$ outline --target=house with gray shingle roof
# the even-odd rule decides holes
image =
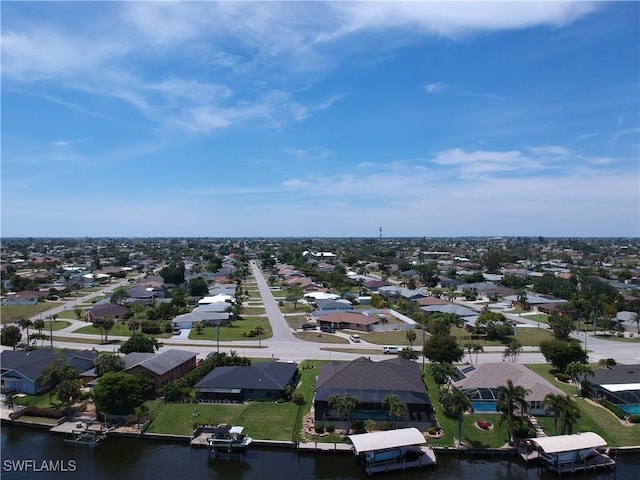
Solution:
[[[157,390],[170,381],[182,377],[196,367],[196,359],[197,353],[172,349],[161,352],[155,354],[135,352],[125,355],[125,372],[132,374],[143,373],[150,374],[154,379]]]
[[[287,386],[295,387],[298,380],[298,372],[296,363],[278,362],[257,362],[249,366],[229,366],[217,367],[195,385],[197,400],[201,402],[228,403],[226,402],[241,403],[248,400],[256,399],[275,400],[283,396]]]
[[[16,351],[7,350],[0,352],[0,368],[1,388],[2,392],[24,393],[34,395],[46,390],[47,386],[37,380],[43,374],[43,369],[58,358],[62,358],[64,362],[69,363],[80,372],[84,371],[93,366],[96,354],[88,350],[63,350],[59,352],[55,352],[47,348],[42,348],[29,351],[20,350]]]
[[[400,419],[399,425],[409,425],[427,428],[435,422],[434,411],[419,367],[417,363],[399,357],[379,362],[374,362],[364,356],[350,362],[330,362],[321,367],[316,385],[316,393],[314,403],[315,418],[317,422],[328,421],[337,422],[341,420],[336,411],[329,406],[330,397],[350,395],[358,399],[359,404],[351,417],[355,420],[397,421],[389,416],[388,407],[382,404],[388,395],[396,395],[400,401],[407,405],[408,411],[405,418]]]

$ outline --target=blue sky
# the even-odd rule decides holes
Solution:
[[[378,236],[380,226],[385,236],[640,236],[640,3],[636,2],[536,2],[328,2],[189,2],[2,2],[2,236]]]

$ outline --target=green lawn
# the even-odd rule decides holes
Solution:
[[[112,329],[108,331],[108,337],[115,336],[121,336],[128,337],[132,336],[134,332],[128,328],[128,325],[121,323],[117,322]],[[101,331],[89,324],[88,326],[82,327],[73,331],[73,333],[90,334],[99,336]],[[144,334],[151,337],[158,338],[168,338],[173,335],[170,333],[163,333],[161,334]]]
[[[51,326],[49,321],[45,321],[45,326],[43,330],[45,334],[51,330],[56,331],[60,330],[69,326],[70,322],[65,321],[61,320],[57,320],[53,322]]]
[[[32,306],[0,306],[0,318],[2,324],[7,324],[14,323],[19,318],[30,318],[42,313],[44,320],[46,316],[43,312],[64,304],[61,302],[45,301],[47,302],[40,302]]]
[[[506,425],[498,426],[499,415],[475,414],[464,415],[462,425],[462,440],[464,444],[476,448],[498,448],[503,446],[508,440],[508,433]],[[454,446],[454,437],[458,438],[458,424],[457,420],[453,420],[446,417],[439,402],[438,391],[438,387],[428,373],[423,376],[428,389],[429,397],[435,409],[437,419],[445,434],[444,436],[438,439],[430,439],[429,443],[436,446]],[[481,420],[488,421],[493,424],[493,430],[483,430],[476,427],[475,422]]]
[[[516,335],[506,337],[507,342],[512,339],[516,339],[524,346],[539,346],[540,342],[554,338],[554,337],[551,331],[545,328],[517,328]],[[506,344],[498,340],[487,340],[483,337],[475,338],[463,328],[455,327],[451,329],[451,334],[457,339],[459,344],[462,345],[467,342],[477,343],[483,346],[503,346]]]
[[[261,307],[244,307],[242,316],[243,315],[252,316],[265,315],[266,313],[265,309]]]
[[[348,344],[350,343],[347,339],[337,336],[323,332],[317,331],[308,331],[304,332],[298,332],[294,333],[294,336],[299,339],[311,342],[323,343],[344,344]]]
[[[220,336],[220,341],[256,340],[265,339],[272,337],[272,331],[268,320],[265,318],[258,319],[249,317],[246,317],[241,320],[236,320],[231,326],[221,326],[219,330]],[[191,330],[189,337],[192,340],[218,340],[216,327],[204,327],[201,334],[197,333],[195,329]],[[251,337],[247,334],[254,329],[259,325],[265,332],[260,336]]]
[[[305,398],[305,403],[301,408],[292,403],[252,402],[237,405],[221,404],[170,403],[162,406],[158,409],[154,419],[147,431],[151,433],[159,433],[185,435],[190,435],[195,424],[212,424],[225,423],[244,426],[248,434],[257,439],[262,439],[290,441],[299,439],[298,423],[298,415],[304,415],[310,411],[315,385],[315,379],[322,361],[313,361],[313,367],[302,371],[301,383],[299,388]]]

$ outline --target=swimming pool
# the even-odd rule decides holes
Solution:
[[[472,406],[476,414],[477,413],[497,413],[496,410],[496,402],[472,402]]]
[[[620,405],[618,406],[625,414],[630,415],[640,415],[640,404],[629,404],[627,405]]]

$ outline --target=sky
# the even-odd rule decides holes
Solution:
[[[418,2],[242,2],[2,2],[1,9],[1,237],[293,237],[379,237],[427,237],[470,236],[639,237],[640,229],[640,2]]]

